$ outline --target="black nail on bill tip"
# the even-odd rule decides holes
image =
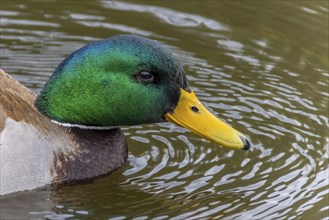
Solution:
[[[244,145],[245,146],[241,149],[244,150],[249,150],[250,146],[250,142],[245,138],[241,136],[240,137],[240,138],[242,141]]]

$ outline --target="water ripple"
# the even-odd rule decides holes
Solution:
[[[214,20],[202,17],[202,16],[190,14],[186,14],[182,12],[160,7],[143,5],[143,6],[137,4],[127,3],[115,1],[101,1],[105,8],[110,8],[116,10],[127,11],[131,11],[143,13],[150,13],[154,16],[169,24],[174,25],[180,27],[195,27],[202,26],[214,30],[227,30],[227,26],[224,25]]]

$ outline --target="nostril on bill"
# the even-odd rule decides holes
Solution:
[[[191,109],[193,112],[198,113],[199,111],[199,110],[196,106],[192,106]]]

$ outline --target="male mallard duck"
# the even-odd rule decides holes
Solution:
[[[119,35],[111,38],[90,44],[78,50],[65,59],[57,68],[41,92],[37,97],[25,87],[1,70],[0,75],[1,90],[0,115],[1,147],[0,158],[1,172],[0,195],[17,191],[34,189],[48,184],[55,187],[69,183],[74,183],[84,180],[106,175],[123,165],[127,158],[127,145],[122,131],[119,126],[169,121],[184,127],[205,138],[226,147],[241,149],[248,149],[250,145],[245,136],[224,123],[211,114],[199,101],[189,86],[182,66],[166,47],[155,41],[132,35]]]

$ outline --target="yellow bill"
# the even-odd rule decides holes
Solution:
[[[204,138],[219,144],[224,147],[247,150],[250,148],[250,144],[246,137],[242,134],[228,125],[223,122],[208,111],[197,98],[193,91],[192,92],[188,92],[182,89],[179,101],[176,107],[172,113],[167,113],[165,116],[166,120],[186,128]]]

